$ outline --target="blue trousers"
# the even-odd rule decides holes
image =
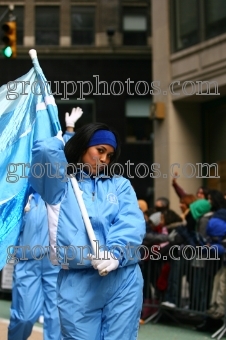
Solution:
[[[59,267],[53,266],[47,256],[39,261],[33,259],[25,261],[21,261],[15,265],[13,276],[12,301],[10,312],[10,323],[8,329],[8,340],[27,340],[31,333],[34,323],[37,321],[43,309],[44,321],[43,330],[44,336],[44,340],[61,340],[61,335],[59,317],[57,306],[56,285]]]
[[[139,265],[131,265],[116,270],[103,277],[98,274],[98,271],[92,268],[87,269],[69,270],[61,270],[58,276],[57,290],[58,298],[58,305],[62,330],[62,338],[65,340],[70,340],[74,339],[79,340],[120,340],[124,339],[133,340],[137,339],[143,296],[142,292],[143,288],[143,280]]]

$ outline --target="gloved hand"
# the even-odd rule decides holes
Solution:
[[[174,242],[176,237],[178,234],[176,231],[177,230],[173,230],[168,236],[170,242]]]
[[[99,256],[97,256],[90,254],[88,256],[94,269],[97,269],[102,276],[107,275],[109,272],[117,269],[119,265],[119,260],[112,258],[115,257],[114,254],[108,251],[101,251],[100,253],[99,251]],[[100,259],[95,259],[98,258]]]
[[[83,112],[81,108],[77,107],[78,108],[73,108],[71,112],[70,117],[68,112],[66,112],[65,117],[66,128],[67,127],[74,127],[75,122],[82,116]]]

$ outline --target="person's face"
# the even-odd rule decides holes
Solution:
[[[109,145],[101,144],[102,145],[97,145],[89,147],[86,151],[82,157],[82,162],[83,164],[87,164],[87,169],[89,173],[94,175],[98,174],[102,171],[104,170],[105,164],[107,165],[109,164],[114,153],[114,149],[113,147]]]
[[[196,194],[197,198],[201,199],[205,199],[205,194],[204,196],[203,189],[201,188],[199,188]]]
[[[161,201],[156,201],[155,204],[154,209],[155,207],[155,211],[160,212],[165,211],[163,210],[167,210],[166,209],[163,205]]]

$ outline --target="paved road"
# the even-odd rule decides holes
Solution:
[[[0,340],[7,340],[7,336],[8,320],[4,319],[0,319]],[[29,338],[29,340],[43,340],[42,329],[42,328],[35,326],[31,335]]]
[[[162,322],[160,323],[154,324],[150,322],[150,323],[141,326],[139,332],[138,340],[200,340],[211,340],[211,333],[200,333],[196,331],[192,325],[182,325],[180,326],[172,322],[167,324]],[[7,331],[9,316],[10,301],[4,300],[0,300],[0,340],[7,340]],[[36,324],[30,337],[29,340],[43,340],[42,329],[42,325]],[[86,340],[92,340],[91,338]]]
[[[211,340],[211,334],[206,334],[198,333],[194,330],[190,328],[186,327],[171,326],[162,324],[152,324],[150,323],[141,327],[139,333],[138,340],[148,340],[152,339],[163,340]],[[7,340],[7,334],[8,320],[0,319],[0,340]],[[35,326],[29,340],[43,340],[42,328]],[[90,338],[86,340],[91,340]]]

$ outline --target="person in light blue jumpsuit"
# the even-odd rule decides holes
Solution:
[[[15,264],[13,276],[12,299],[10,314],[10,322],[8,330],[8,340],[26,340],[30,336],[34,324],[38,319],[42,310],[44,315],[44,340],[61,340],[60,323],[56,300],[56,285],[59,268],[51,264],[46,252],[49,246],[48,227],[47,213],[45,204],[40,195],[34,192],[29,197],[25,210],[23,226],[20,236],[18,246],[28,246],[23,253],[20,247],[16,253],[19,262]]]
[[[43,312],[44,319],[43,332],[43,340],[62,340],[61,334],[59,314],[57,306],[57,299],[56,288],[57,278],[60,268],[59,266],[54,266],[51,262],[49,250],[49,241],[48,222],[46,205],[39,194],[30,187],[30,193],[24,214],[22,230],[19,237],[18,246],[23,246],[24,248],[18,248],[16,254],[18,261],[15,265],[13,275],[12,302],[10,312],[10,321],[8,329],[8,340],[27,340],[31,334],[33,326]],[[82,116],[82,110],[73,109],[70,116],[66,112],[65,119],[67,130],[63,137],[66,143],[74,134],[74,124]]]
[[[31,184],[47,203],[49,223],[51,255],[56,264],[60,263],[62,268],[59,273],[57,283],[57,296],[62,335],[63,340],[75,339],[80,340],[111,340],[126,339],[133,340],[137,339],[142,302],[143,279],[138,263],[140,259],[139,251],[145,232],[145,223],[143,215],[139,208],[136,195],[128,179],[115,173],[117,167],[122,168],[115,163],[119,155],[119,141],[116,133],[103,123],[91,123],[77,130],[76,134],[64,145],[59,134],[55,137],[42,141],[37,141],[34,146],[31,168],[38,163],[44,165],[51,164],[51,173],[56,175],[51,178],[38,172],[34,175],[30,170],[29,179]],[[71,176],[76,176],[78,183],[95,235],[96,255],[91,255],[92,251],[76,196],[73,190]],[[56,170],[56,161],[59,167]]]

